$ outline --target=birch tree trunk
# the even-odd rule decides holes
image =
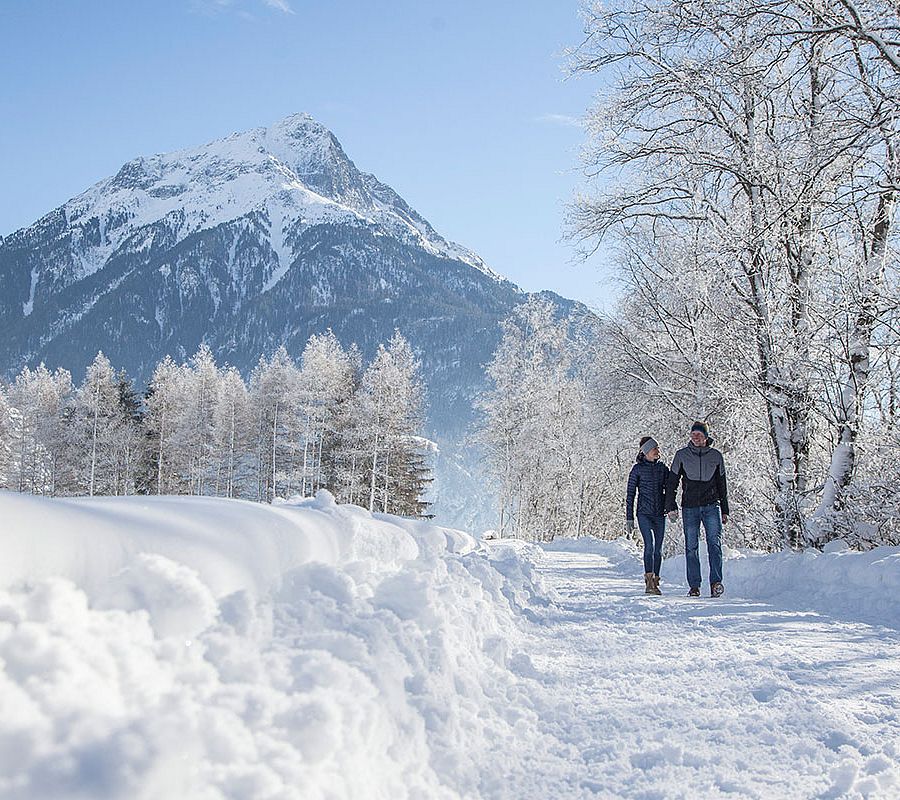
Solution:
[[[816,515],[820,518],[829,511],[839,511],[842,506],[843,495],[852,478],[856,462],[856,445],[863,416],[863,406],[869,384],[871,365],[870,355],[875,327],[883,311],[883,303],[888,239],[891,229],[897,196],[896,190],[892,188],[880,193],[863,262],[858,302],[859,306],[850,332],[847,365],[839,399],[840,403],[836,446],[833,450],[822,496]]]
[[[234,472],[235,450],[236,426],[236,414],[237,412],[236,405],[233,401],[231,408],[229,438],[228,471],[226,481],[226,496],[230,498],[234,496]]]
[[[272,459],[272,471],[271,475],[272,481],[272,489],[270,502],[274,502],[276,495],[276,457],[278,416],[279,404],[276,402],[274,407],[273,418],[272,438],[273,438],[271,455]]]
[[[157,496],[162,495],[163,471],[163,454],[166,431],[166,415],[167,405],[163,404],[161,414],[159,440],[159,448],[157,456]]]

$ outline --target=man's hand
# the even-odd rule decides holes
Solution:
[[[729,515],[727,514],[722,514],[722,522],[723,524],[727,524],[729,519]]]
[[[671,511],[669,512],[668,513],[668,517],[669,521],[673,523],[677,521],[678,515],[677,516],[677,511]]]
[[[633,519],[627,519],[626,517],[625,524],[626,533],[630,534],[634,532],[635,523]]]

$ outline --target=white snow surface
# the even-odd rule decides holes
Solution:
[[[838,548],[817,556],[732,554],[725,564],[725,598],[684,598],[683,561],[671,558],[664,567],[663,598],[643,595],[639,554],[628,545],[587,539],[539,547],[510,540],[481,542],[461,532],[339,505],[325,494],[272,506],[209,498],[121,498],[51,500],[0,492],[0,799],[437,798],[894,798],[900,795],[900,548],[857,554]]]

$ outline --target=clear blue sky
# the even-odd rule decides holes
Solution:
[[[598,306],[605,301],[602,258],[576,265],[574,247],[562,243],[564,206],[581,181],[577,156],[584,132],[575,124],[599,87],[584,79],[564,80],[562,50],[581,41],[578,0],[461,0],[453,4],[405,0],[158,0],[152,2],[0,0],[0,235],[19,229],[111,173],[129,158],[196,145],[237,131],[268,124],[302,110],[332,129],[358,167],[389,183],[445,236],[478,252],[492,267],[529,290],[548,288]]]

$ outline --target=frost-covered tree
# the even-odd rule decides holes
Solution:
[[[10,477],[14,467],[13,456],[13,415],[17,412],[10,404],[8,397],[8,387],[0,382],[0,488],[10,488]]]
[[[722,418],[730,428],[755,393],[763,407],[773,485],[771,522],[782,540],[797,547],[821,537],[809,523],[818,493],[821,507],[834,508],[854,471],[854,442],[865,421],[874,333],[884,320],[887,261],[897,187],[897,80],[890,63],[891,39],[882,41],[889,53],[879,52],[869,8],[864,26],[829,24],[823,20],[852,14],[847,3],[758,3],[747,0],[668,0],[660,4],[637,0],[612,6],[590,3],[585,12],[587,38],[574,55],[574,71],[604,74],[613,90],[588,117],[592,141],[586,160],[591,173],[615,171],[620,178],[595,197],[580,199],[573,220],[575,233],[593,244],[611,234],[624,244],[631,272],[628,288],[686,282],[703,295],[738,400]],[[693,304],[658,305],[664,340],[674,334],[691,347]],[[658,263],[700,241],[702,258],[683,258],[677,275]],[[835,441],[827,472],[820,456],[824,441]],[[825,421],[838,432],[834,437],[822,432]],[[824,386],[837,386],[828,403]]]
[[[297,493],[310,494],[327,487],[343,500],[403,514],[421,515],[427,506],[422,493],[430,480],[426,454],[432,445],[421,437],[423,393],[416,360],[408,343],[398,333],[370,366],[363,390],[360,353],[355,346],[346,351],[331,331],[309,338],[299,368],[282,345],[270,358],[262,357],[247,385],[236,368],[219,369],[209,348],[203,345],[188,363],[179,365],[167,356],[155,369],[143,398],[137,395],[129,378],[99,352],[75,393],[68,372],[24,369],[12,386],[0,386],[0,487],[49,494],[209,494],[267,501]]]
[[[180,432],[179,440],[187,452],[188,478],[191,494],[201,494],[212,493],[215,480],[215,472],[212,462],[215,409],[219,393],[220,374],[214,358],[208,346],[203,343],[182,372],[184,404],[178,417]]]
[[[302,453],[299,489],[304,496],[315,493],[319,488],[333,484],[332,476],[328,475],[329,453],[335,447],[342,412],[355,387],[356,366],[353,355],[344,350],[336,336],[329,330],[324,334],[311,336],[303,352],[298,384],[298,422],[300,426],[298,448]]]
[[[594,340],[593,398],[602,398],[602,408],[614,408],[617,422],[608,435],[622,444],[621,467],[614,481],[619,498],[640,437],[648,434],[659,440],[667,457],[686,442],[686,432],[693,418],[707,420],[729,466],[731,492],[735,506],[745,509],[726,530],[734,545],[771,546],[781,539],[773,533],[777,489],[771,456],[766,405],[752,376],[759,371],[755,348],[746,344],[754,339],[753,321],[743,302],[725,286],[727,273],[720,268],[713,241],[708,240],[699,224],[692,237],[682,237],[683,225],[673,229],[659,221],[652,233],[636,228],[622,241],[620,275],[623,292],[617,308],[605,318]]]
[[[424,406],[424,388],[419,375],[419,364],[408,342],[399,332],[395,332],[388,346],[380,346],[374,359],[362,375],[360,386],[350,402],[346,429],[343,437],[344,463],[349,456],[354,468],[349,487],[350,502],[356,502],[372,510],[420,517],[427,508],[422,496],[430,478],[425,455],[427,444],[421,437],[422,417]]]
[[[486,372],[492,385],[477,401],[484,418],[479,437],[486,449],[499,498],[499,533],[548,540],[560,535],[579,535],[586,527],[594,466],[587,463],[592,449],[593,436],[589,430],[588,408],[584,378],[576,369],[575,345],[569,337],[567,320],[558,319],[556,307],[544,300],[533,297],[504,322],[502,339]]]
[[[116,451],[116,465],[113,491],[115,495],[140,493],[145,484],[145,472],[147,461],[147,441],[143,425],[143,420],[145,411],[142,398],[135,389],[132,381],[122,369],[117,376],[121,421],[115,445]]]
[[[120,449],[130,421],[126,416],[121,405],[119,376],[104,354],[99,352],[87,369],[84,380],[75,392],[73,404],[66,431],[66,444],[69,490],[76,494],[116,494]]]
[[[251,402],[255,416],[257,499],[270,501],[279,496],[286,496],[297,490],[298,449],[296,432],[298,428],[297,420],[298,402],[299,370],[285,348],[281,345],[270,359],[261,358],[251,377],[250,384]]]
[[[204,343],[187,364],[177,365],[168,357],[158,365],[150,382],[146,399],[147,415],[145,427],[156,466],[156,492],[162,493],[215,494],[219,483],[219,466],[217,462],[216,419],[222,377],[209,348]]]
[[[147,411],[144,423],[152,467],[151,489],[157,494],[177,493],[182,491],[182,479],[180,474],[181,452],[179,439],[181,428],[179,421],[184,402],[183,393],[183,369],[168,356],[155,369],[146,394],[145,403]]]
[[[27,367],[17,376],[9,391],[9,403],[12,408],[10,438],[12,462],[8,480],[9,487],[24,492],[53,495],[57,493],[65,448],[64,424],[72,394],[71,374],[60,368],[51,374],[42,363],[34,371]]]
[[[252,437],[254,417],[251,409],[249,393],[242,377],[236,369],[228,368],[221,375],[217,389],[217,395],[213,412],[210,461],[214,477],[214,492],[217,496],[234,497],[245,496],[249,491],[248,482],[252,466]]]
[[[340,501],[358,505],[366,505],[362,497],[366,488],[362,465],[367,458],[365,430],[368,422],[360,413],[359,394],[363,370],[363,359],[357,347],[353,345],[347,352],[350,369],[350,387],[346,401],[340,404],[334,420],[334,434],[324,454],[325,468],[328,478],[328,487]]]

